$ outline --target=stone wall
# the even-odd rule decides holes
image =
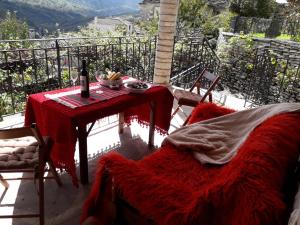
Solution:
[[[247,55],[242,52],[235,55],[235,59],[227,60],[221,60],[221,67],[220,72],[222,76],[222,84],[232,92],[242,94],[245,98],[250,98],[254,101],[263,104],[279,102],[300,102],[300,43],[296,42],[270,39],[254,38],[253,54]],[[221,45],[226,45],[231,37],[237,36],[236,34],[221,32],[218,41],[218,54],[220,54],[222,49]]]
[[[265,51],[267,49],[272,51],[277,57],[285,59],[289,59],[290,62],[294,64],[298,64],[299,66],[300,60],[300,42],[298,42],[283,40],[264,38],[253,38],[255,46],[255,48],[261,51]],[[231,37],[235,37],[240,35],[234,33],[224,32],[220,31],[220,34],[218,40],[218,46],[227,42]]]
[[[235,33],[239,33],[242,32],[246,34],[251,33],[265,33],[268,29],[270,26],[272,19],[261,18],[251,17],[243,17],[237,16],[233,18],[232,25],[232,29]],[[292,33],[291,24],[283,18],[278,18],[278,19],[280,26],[280,32],[283,33],[288,34]]]

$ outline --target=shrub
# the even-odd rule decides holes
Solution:
[[[269,18],[272,14],[274,11],[276,7],[276,2],[273,0],[231,0],[230,3],[230,9],[241,16],[250,17],[254,17]]]

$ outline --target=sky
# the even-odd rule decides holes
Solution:
[[[276,0],[276,2],[281,3],[286,3],[288,1],[284,0]]]

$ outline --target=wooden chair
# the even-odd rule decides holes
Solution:
[[[183,112],[181,106],[185,105],[186,106],[194,107],[199,104],[199,103],[204,102],[207,97],[209,98],[209,102],[212,102],[212,96],[211,92],[217,84],[220,78],[220,76],[214,74],[205,69],[203,69],[191,87],[187,92],[187,90],[175,89],[173,92],[174,97],[178,102],[178,106],[174,111],[172,114],[171,118],[173,118],[176,113],[177,113],[179,109]],[[202,96],[199,89],[202,88],[206,90],[204,94]],[[183,125],[184,125],[188,122],[189,116],[187,116],[187,118],[184,123]],[[196,93],[192,92],[196,88]]]
[[[39,212],[35,214],[7,215],[1,215],[0,218],[18,218],[39,217],[40,225],[44,225],[44,178],[54,178],[60,187],[62,184],[58,175],[49,156],[50,150],[50,139],[47,137],[42,137],[35,124],[31,125],[33,126],[18,128],[0,130],[0,182],[7,190],[9,186],[7,180],[11,180],[30,179],[27,177],[4,179],[1,173],[11,173],[32,172],[34,176],[29,178],[31,179],[38,180],[37,191],[39,198]],[[53,177],[44,177],[46,162],[49,166],[49,170],[53,173]]]

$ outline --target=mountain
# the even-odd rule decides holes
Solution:
[[[139,9],[138,4],[141,0],[0,0],[0,20],[6,11],[16,11],[18,18],[27,22],[30,27],[38,28],[47,28],[50,32],[57,29],[66,30],[73,30],[80,26],[85,24],[95,16],[103,17],[131,13],[137,13]]]
[[[87,8],[96,10],[97,11],[103,11],[108,9],[112,9],[117,10],[118,8],[122,8],[125,9],[125,8],[133,10],[138,10],[138,3],[142,1],[140,0],[70,0],[68,1],[72,2],[77,5],[85,5]]]

